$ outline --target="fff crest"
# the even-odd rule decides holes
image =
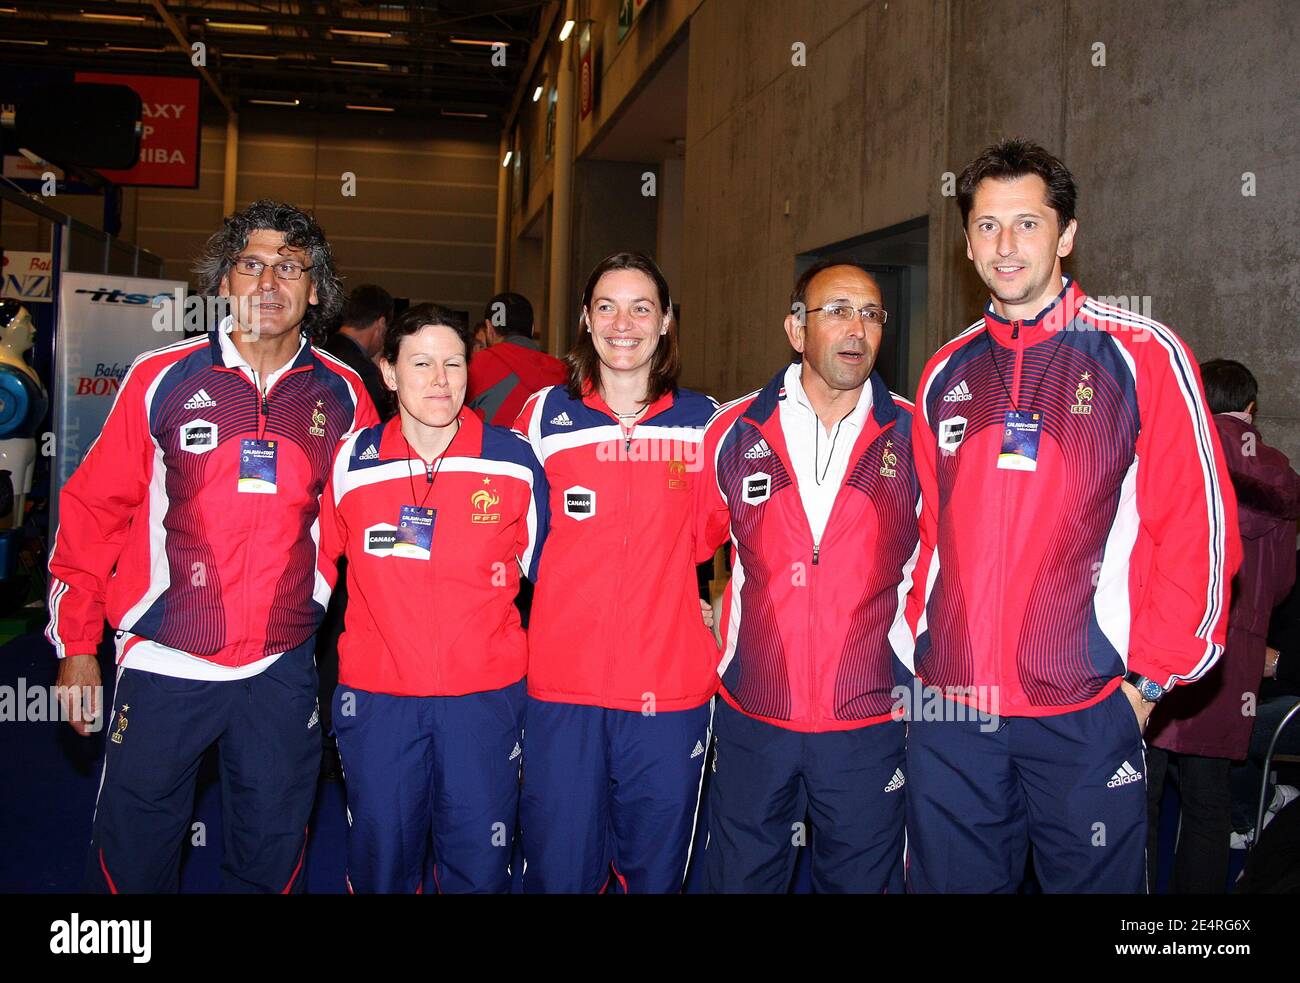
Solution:
[[[472,493],[470,499],[472,507],[475,511],[471,514],[471,522],[476,523],[496,523],[500,521],[500,513],[489,511],[499,505],[500,497],[498,493],[484,489],[479,489]]]
[[[1091,378],[1090,373],[1084,371],[1075,391],[1075,402],[1070,408],[1071,413],[1077,415],[1090,415],[1092,411],[1091,402],[1094,396],[1094,389],[1086,383]]]

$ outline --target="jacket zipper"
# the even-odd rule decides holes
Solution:
[[[1008,487],[1007,477],[1004,473],[1000,480],[1001,490],[999,513],[999,542],[1003,555],[998,558],[998,602],[994,609],[998,613],[995,669],[995,685],[1000,694],[1004,676],[1004,651],[1005,645],[1003,612],[1006,604],[1006,573],[1007,509]],[[1019,408],[1024,346],[1022,342],[1016,345],[1011,392],[1013,408]],[[1012,322],[1012,339],[1018,342],[1021,322],[1017,320]],[[981,697],[977,692],[975,700],[980,701]]]
[[[257,431],[259,440],[265,439],[266,428],[269,418],[269,395],[285,377],[295,372],[309,371],[311,366],[304,366],[286,371],[266,392],[262,392],[260,386],[255,382],[250,383],[240,370],[224,366],[216,366],[219,371],[234,372],[247,384],[253,388],[258,408],[258,422]],[[253,534],[259,529],[264,496],[256,495],[251,505],[253,513],[249,532]],[[241,632],[243,642],[249,638],[249,627],[251,616],[251,605],[250,594],[246,589]],[[249,549],[244,552],[246,556],[243,580],[245,586],[249,583],[253,550]],[[277,489],[280,480],[277,454]],[[258,658],[267,654],[262,652]]]
[[[441,648],[440,620],[434,614],[437,605],[430,605],[429,608],[434,647],[435,668],[438,692],[444,692],[444,660]],[[430,549],[427,571],[430,598],[438,598],[436,558],[435,553],[437,536],[435,519],[435,527],[431,536]],[[426,480],[430,488],[430,497],[433,483],[433,466],[431,462],[425,462]],[[429,506],[436,509],[436,501]],[[445,447],[443,453],[447,453]]]
[[[810,723],[821,721],[820,707],[816,685],[816,652],[814,622],[816,610],[816,570],[808,570],[809,598],[805,648],[808,665],[808,691],[809,705],[806,716]],[[820,539],[813,536],[811,525],[795,479],[796,494],[799,494],[799,510],[812,545],[812,567],[818,567],[821,553]],[[831,508],[823,534],[832,527],[832,523],[844,497],[845,485],[842,481]],[[856,457],[850,449],[849,467],[882,435],[892,429],[894,424],[890,423],[869,439]],[[777,445],[771,438],[768,443],[791,477],[795,474],[793,463],[776,449]],[[759,431],[766,440],[769,436],[759,424]],[[846,467],[845,478],[850,473]]]
[[[815,593],[815,572],[810,571],[809,590],[808,642],[807,647],[809,669],[810,696],[809,721],[817,724],[830,715],[823,715],[816,684],[815,662],[818,649],[815,643],[814,618],[818,609]],[[829,513],[823,535],[833,527],[833,521],[844,500],[847,479],[855,462],[884,434],[894,427],[891,423],[881,429],[862,445],[861,451],[854,456],[852,447],[845,472]],[[814,541],[812,565],[818,566],[821,550],[820,539]],[[874,423],[869,413],[864,423],[864,431]],[[807,523],[806,511],[802,509],[802,498],[800,504]]]
[[[627,465],[632,462],[624,460],[622,469],[625,498],[623,521],[623,538],[620,559],[620,574],[615,596],[622,597],[627,568],[632,510],[631,505],[631,492],[632,488],[631,475]],[[612,688],[614,653],[611,645],[607,650],[604,680],[601,693],[597,696],[608,699]],[[629,452],[632,436],[636,425],[635,421],[631,429],[623,434],[625,452]],[[611,412],[610,416],[621,429],[621,423]]]

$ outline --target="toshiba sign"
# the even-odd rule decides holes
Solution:
[[[200,80],[174,77],[122,75],[103,73],[77,72],[74,81],[124,85],[135,91],[141,97],[143,124],[139,162],[134,167],[124,170],[99,169],[100,174],[119,185],[138,186],[197,187],[199,170],[200,122]]]

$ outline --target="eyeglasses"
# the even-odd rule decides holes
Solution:
[[[287,261],[274,264],[272,268],[275,278],[283,280],[296,280],[300,279],[304,271],[314,267],[304,267],[296,263]],[[237,273],[254,277],[260,277],[268,265],[260,260],[242,257],[235,259],[234,268]]]
[[[832,321],[848,322],[859,316],[868,325],[882,326],[887,322],[888,312],[880,307],[868,306],[858,309],[846,304],[830,304],[817,308],[809,309],[807,313],[822,312]]]

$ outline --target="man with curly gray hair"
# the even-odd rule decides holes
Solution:
[[[306,835],[321,757],[313,638],[331,592],[315,573],[319,504],[335,446],[344,433],[377,423],[376,412],[358,374],[309,342],[322,337],[342,298],[329,247],[315,219],[290,205],[262,200],[227,218],[195,266],[205,293],[230,300],[230,312],[215,331],[139,356],[125,377],[103,430],[61,492],[60,522],[50,559],[49,638],[60,661],[58,683],[69,701],[96,691],[101,679],[98,651],[105,621],[115,629],[117,677],[85,886],[113,893],[176,891],[181,847],[192,817],[196,773],[205,750],[218,745],[223,792],[223,891],[302,891]],[[82,736],[97,728],[93,715],[72,725]]]
[[[310,215],[289,204],[262,199],[224,219],[223,227],[210,237],[194,267],[202,294],[230,299],[239,322],[249,333],[260,334],[264,328],[279,336],[295,324],[312,344],[323,344],[345,298],[323,230]],[[276,262],[286,269],[272,271]]]

